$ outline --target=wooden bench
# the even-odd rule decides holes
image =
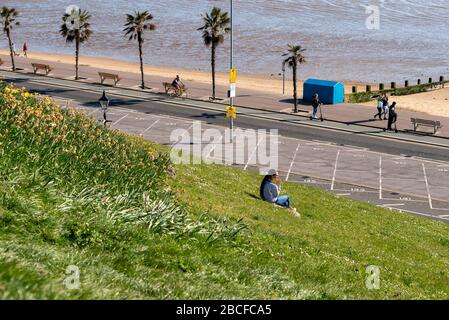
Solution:
[[[44,64],[32,63],[31,64],[33,68],[34,74],[37,74],[37,71],[40,70],[44,70],[46,75],[48,75],[52,70],[52,68],[48,65]]]
[[[180,96],[186,95],[187,97],[187,87],[186,89],[185,85],[181,85],[181,86],[180,90],[171,83],[165,82],[161,83],[164,87],[166,95],[167,94],[171,94],[175,96],[182,97]]]
[[[438,130],[442,128],[440,121],[429,120],[416,118],[411,118],[411,121],[414,127],[414,131],[416,132],[420,126],[430,127],[434,129],[434,133],[435,135],[438,131]]]
[[[98,72],[99,76],[100,76],[101,84],[104,84],[104,82],[106,79],[110,79],[114,81],[114,86],[116,86],[119,81],[123,79],[118,76],[120,75],[107,73],[102,72]]]

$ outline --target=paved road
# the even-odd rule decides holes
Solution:
[[[433,140],[430,142],[440,146],[425,145],[426,138],[413,142],[414,137],[399,136],[402,140],[391,139],[390,133],[361,131],[355,134],[352,129],[333,127],[323,128],[327,123],[318,123],[292,116],[247,109],[239,116],[238,123],[241,128],[260,128],[279,129],[281,136],[278,142],[280,172],[287,180],[326,189],[340,196],[358,199],[391,209],[400,210],[449,222],[449,151],[444,140]],[[189,102],[169,99],[165,97],[152,95],[150,99],[143,94],[136,92],[134,97],[120,91],[113,93],[109,90],[112,99],[110,117],[112,121],[112,127],[133,134],[141,135],[148,139],[171,146],[177,143],[169,138],[174,129],[185,129],[187,136],[193,136],[193,121],[201,121],[202,125],[201,133],[210,128],[217,129],[222,137],[227,122],[221,110],[203,102]],[[35,79],[14,79],[34,91],[71,101],[71,105],[85,110],[87,114],[100,117],[97,100],[99,87],[76,88],[45,83]],[[243,160],[234,164],[246,170],[258,170],[262,166],[254,156],[262,145],[260,140],[245,148]],[[219,163],[223,162],[223,157],[217,155],[219,148],[227,148],[223,138],[211,148],[209,144],[204,144],[199,153],[209,160]],[[189,140],[189,147],[204,141],[202,137]]]
[[[386,133],[380,130],[354,125],[349,125],[332,122],[312,122],[308,118],[284,113],[264,111],[246,108],[239,110],[238,123],[239,127],[256,129],[261,128],[278,129],[280,135],[308,140],[314,140],[330,142],[337,144],[367,148],[373,151],[426,158],[445,161],[449,161],[449,139],[405,134]],[[160,95],[117,88],[106,88],[110,97],[112,107],[125,107],[132,110],[148,113],[182,117],[187,119],[204,121],[211,124],[227,126],[227,122],[223,115],[223,106],[200,101],[174,99]],[[98,106],[97,101],[105,87],[90,84],[23,74],[14,74],[10,72],[0,71],[0,76],[4,76],[6,81],[13,81],[25,86],[31,90],[45,94],[76,100],[87,106]]]

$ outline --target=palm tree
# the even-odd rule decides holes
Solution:
[[[123,31],[125,32],[125,36],[129,36],[129,41],[133,40],[137,40],[139,49],[140,68],[141,74],[141,88],[145,89],[144,73],[143,60],[143,46],[144,40],[143,35],[145,30],[149,30],[152,31],[156,29],[156,26],[150,22],[154,17],[147,11],[140,12],[138,11],[133,14],[127,14],[127,22]]]
[[[75,79],[78,80],[79,78],[79,62],[80,44],[87,42],[92,34],[89,21],[91,17],[89,12],[86,10],[77,9],[74,8],[70,14],[68,13],[64,14],[62,19],[64,23],[61,25],[60,34],[65,38],[67,43],[75,42],[76,52],[75,50],[76,60],[76,72]]]
[[[13,8],[9,8],[5,6],[1,8],[0,15],[2,21],[1,21],[4,33],[5,33],[8,39],[11,59],[12,65],[12,70],[14,71],[16,70],[14,58],[14,54],[12,38],[12,32],[13,26],[18,26],[20,23],[15,20],[18,16],[18,12]]]
[[[288,45],[288,52],[282,56],[287,57],[284,61],[284,65],[287,64],[293,71],[293,90],[294,108],[294,112],[297,113],[298,111],[297,85],[297,71],[298,65],[307,62],[303,54],[306,50],[299,45]]]
[[[214,7],[211,12],[206,14],[202,16],[203,18],[204,25],[197,29],[203,32],[202,36],[204,43],[207,47],[211,47],[211,57],[212,79],[212,99],[214,100],[216,96],[215,81],[215,73],[216,53],[216,49],[218,45],[223,43],[225,34],[230,33],[230,19],[227,12],[222,12],[220,8]]]

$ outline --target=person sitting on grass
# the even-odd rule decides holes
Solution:
[[[296,209],[291,207],[290,197],[288,195],[280,196],[281,189],[281,185],[282,181],[280,178],[278,173],[274,170],[270,170],[263,180],[260,189],[260,195],[263,200],[282,207],[287,209],[291,212],[298,216],[299,216]]]

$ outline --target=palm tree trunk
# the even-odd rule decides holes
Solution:
[[[293,63],[293,87],[294,91],[293,95],[294,101],[294,112],[297,113],[298,111],[297,91],[297,64],[295,63]]]
[[[212,77],[212,99],[215,100],[216,96],[216,89],[215,72],[216,54],[216,50],[215,45],[213,42],[211,48],[212,52],[211,53],[211,59]]]
[[[144,71],[143,62],[143,51],[142,44],[143,40],[141,35],[139,32],[138,36],[139,54],[140,63],[141,81],[141,88],[144,89],[145,89]]]
[[[14,56],[12,40],[11,39],[10,31],[8,28],[6,31],[9,44],[10,52],[11,61],[12,65],[12,70],[15,71],[16,71]]]
[[[76,65],[75,67],[76,71],[75,80],[78,80],[79,78],[79,60],[80,42],[79,35],[77,35],[76,40]]]

